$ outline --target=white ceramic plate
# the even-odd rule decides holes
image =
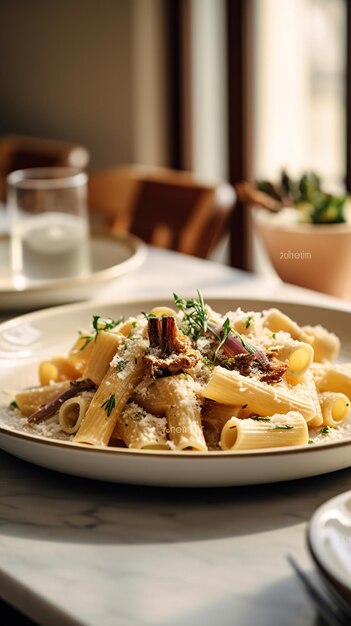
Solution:
[[[347,601],[351,602],[351,490],[332,498],[317,509],[312,518],[308,530],[308,540],[311,553],[319,569],[328,582],[332,584]]]
[[[10,270],[9,253],[9,238],[7,234],[0,234],[0,310],[21,309],[39,307],[76,301],[90,298],[96,295],[98,289],[107,283],[139,267],[145,261],[147,246],[138,238],[129,234],[123,235],[95,234],[91,237],[92,272],[86,276],[77,278],[67,278],[48,281],[33,281],[24,289],[18,292],[12,285]]]
[[[322,474],[351,466],[351,436],[334,442],[289,448],[279,448],[261,451],[200,453],[196,452],[143,451],[113,448],[96,448],[48,439],[21,432],[3,420],[0,429],[0,443],[3,449],[30,462],[67,473],[98,479],[127,483],[172,486],[218,486],[252,484],[281,481]],[[118,304],[90,303],[69,305],[26,315],[0,325],[0,389],[26,387],[37,383],[37,364],[42,359],[59,353],[64,354],[74,342],[77,329],[87,327],[93,314],[115,317],[132,315],[149,310],[156,305],[170,305],[170,301],[130,301]],[[343,358],[351,360],[349,325],[350,313],[317,307],[253,300],[205,299],[214,309],[223,312],[240,306],[245,310],[258,310],[276,305],[300,323],[311,324],[320,323],[331,330],[335,330],[341,338],[343,349]],[[8,406],[9,398],[3,395],[0,404]]]

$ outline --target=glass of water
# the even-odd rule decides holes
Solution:
[[[8,189],[7,199],[10,216],[11,234],[11,263],[15,289],[23,289],[32,281],[52,280],[70,277],[80,277],[90,273],[89,226],[87,211],[87,175],[71,168],[52,167],[54,168],[37,168],[14,171],[7,177]]]

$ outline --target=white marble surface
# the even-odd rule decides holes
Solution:
[[[57,474],[28,464],[2,453],[0,460],[0,596],[42,625],[129,626],[207,626],[220,625],[253,626],[313,626],[315,616],[286,560],[286,554],[291,553],[307,568],[312,567],[305,545],[306,524],[318,505],[330,497],[350,488],[351,470],[295,482],[256,487],[198,490],[143,488],[100,483]],[[122,279],[99,296],[100,300],[152,295],[168,295],[173,289],[185,293],[199,287],[207,294],[277,297],[299,301],[332,303],[332,299],[274,282],[270,283],[220,266],[151,249],[147,264],[134,275]],[[341,308],[351,308],[348,304],[338,303]]]

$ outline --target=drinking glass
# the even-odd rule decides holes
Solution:
[[[8,189],[8,202],[11,230],[11,262],[14,288],[24,289],[29,282],[85,276],[90,272],[89,225],[87,214],[87,174],[70,168],[52,167],[54,168],[37,168],[14,171],[7,177]]]

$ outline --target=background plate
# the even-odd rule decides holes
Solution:
[[[310,522],[308,529],[308,542],[311,553],[321,573],[327,580],[350,604],[351,612],[351,491],[348,491],[329,500],[317,509]]]
[[[9,257],[9,239],[7,234],[0,235],[0,310],[21,309],[47,306],[91,298],[97,293],[98,289],[107,283],[137,268],[144,262],[147,252],[147,247],[139,238],[129,234],[122,235],[102,234],[92,233],[91,240],[92,272],[86,276],[77,278],[69,278],[47,281],[33,281],[24,290],[18,291],[14,289],[11,280]]]

